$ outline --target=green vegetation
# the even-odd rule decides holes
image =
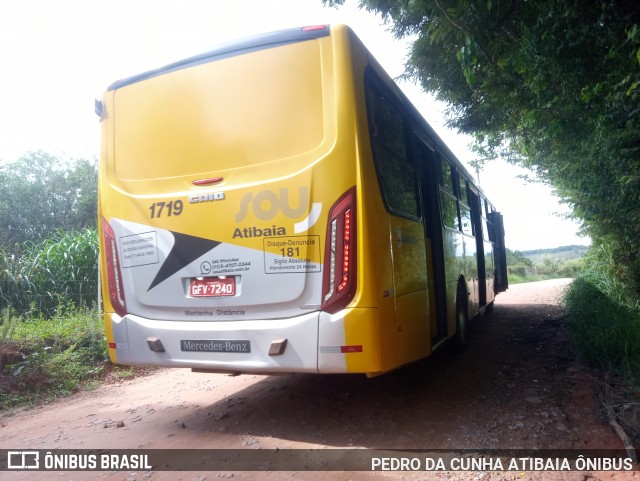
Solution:
[[[566,291],[564,301],[568,316],[565,324],[568,333],[581,357],[598,372],[601,401],[610,417],[616,419],[626,432],[636,443],[640,435],[640,302],[634,290],[621,280],[625,277],[618,272],[621,266],[612,259],[615,255],[613,247],[606,244],[595,244],[585,258],[585,267]]]
[[[51,318],[40,314],[17,315],[10,307],[0,311],[0,409],[6,409],[16,405],[33,404],[69,394],[82,386],[88,387],[103,374],[108,359],[103,334],[103,323],[96,309],[79,309],[72,305],[67,308],[60,308]]]
[[[569,288],[565,297],[565,306],[569,314],[567,325],[569,332],[583,357],[594,367],[614,373],[634,386],[640,386],[640,301],[633,295],[633,291],[621,281],[616,269],[616,264],[611,261],[612,249],[604,244],[592,248],[585,260],[587,265]]]
[[[0,246],[13,255],[21,255],[13,249],[16,244],[23,245],[28,242],[38,244],[49,238],[58,230],[72,231],[95,227],[97,214],[97,173],[96,162],[84,159],[61,159],[40,151],[29,153],[12,163],[0,164]]]
[[[65,306],[71,303],[81,308],[91,307],[97,299],[97,264],[98,248],[96,229],[84,229],[79,232],[56,231],[48,238],[38,244],[30,242],[14,245],[13,252],[7,252],[0,245],[0,309],[10,308],[20,314],[35,311],[51,317],[61,305]]]
[[[606,278],[595,281],[587,277],[579,277],[568,289],[565,299],[566,306],[571,315],[568,325],[574,340],[584,358],[594,367],[613,371],[635,382],[640,379],[640,311],[615,302],[609,292],[604,292],[601,286],[611,280]]]
[[[509,283],[513,284],[557,278],[573,278],[580,272],[584,264],[582,257],[587,248],[582,246],[568,246],[552,249],[542,249],[524,252],[507,250],[507,260]]]
[[[130,377],[141,370],[130,368],[122,368],[109,364],[102,319],[97,308],[97,241],[95,230],[85,229],[79,232],[57,231],[37,245],[27,241],[24,245],[15,244],[15,250],[23,254],[9,254],[0,247],[0,410],[23,404],[31,405],[71,393],[81,388],[91,388],[109,372],[117,379]]]
[[[589,246],[579,245],[571,245],[569,246],[565,246],[554,248],[539,249],[523,251],[520,252],[523,256],[529,259],[534,263],[543,261],[544,258],[549,257],[555,260],[564,261],[572,260],[582,258],[589,250]]]
[[[103,374],[107,365],[107,353],[103,333],[103,324],[97,309],[97,263],[98,247],[96,229],[96,177],[95,162],[80,160],[73,162],[39,152],[27,154],[17,161],[0,167],[0,410],[19,404],[31,404],[70,393],[82,386],[89,386]]]
[[[471,1],[419,0],[361,0],[361,6],[382,15],[398,38],[412,36],[412,46],[404,75],[448,104],[449,125],[474,137],[480,163],[499,156],[529,168],[541,179],[553,186],[560,197],[572,207],[574,216],[582,222],[584,230],[597,245],[607,245],[617,272],[637,297],[640,293],[640,121],[640,2],[606,0],[595,2],[556,0],[519,1],[509,0]],[[323,0],[327,4],[341,4],[344,0]]]
[[[569,330],[583,356],[593,365],[628,379],[631,391],[640,387],[640,326],[638,322],[640,302],[640,107],[640,2],[603,0],[599,2],[491,0],[487,2],[431,0],[361,0],[362,7],[382,15],[398,38],[411,36],[413,43],[404,75],[448,104],[449,125],[474,137],[479,164],[499,156],[533,171],[538,178],[551,185],[562,200],[572,207],[574,217],[582,222],[583,232],[591,237],[594,246],[583,262],[547,256],[535,258],[512,252],[509,260],[510,282],[554,274],[578,275],[567,296]],[[327,4],[342,4],[344,0],[322,0]]]

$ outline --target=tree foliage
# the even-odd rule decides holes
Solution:
[[[22,244],[27,241],[39,243],[59,229],[67,231],[95,227],[97,211],[97,172],[95,162],[83,159],[70,162],[59,159],[41,151],[29,153],[14,162],[0,166],[0,245],[12,250],[15,244]]]
[[[474,136],[481,160],[500,156],[528,167],[553,186],[582,222],[585,230],[597,242],[612,246],[614,260],[623,276],[640,291],[640,127],[640,3],[635,0],[481,0],[361,0],[361,6],[381,14],[398,37],[416,36],[406,67],[406,75],[449,104],[448,117],[449,125]],[[344,0],[323,0],[328,4],[341,4]]]

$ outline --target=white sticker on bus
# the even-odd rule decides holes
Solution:
[[[157,233],[153,231],[142,233],[125,236],[120,238],[122,257],[122,267],[126,268],[159,263],[157,240]]]

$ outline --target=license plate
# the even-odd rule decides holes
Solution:
[[[213,297],[234,296],[236,293],[236,286],[235,277],[208,277],[204,278],[194,278],[190,280],[189,293],[191,297]]]
[[[180,340],[181,351],[186,352],[211,352],[234,353],[250,353],[251,351],[250,340]]]

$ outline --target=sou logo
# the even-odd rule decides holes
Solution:
[[[278,193],[268,190],[263,190],[257,193],[249,192],[242,198],[239,210],[236,214],[236,223],[242,222],[246,217],[250,210],[255,217],[263,221],[268,221],[272,219],[281,211],[287,218],[294,219],[299,218],[307,212],[307,206],[305,200],[308,198],[309,192],[307,187],[299,187],[297,205],[292,206],[290,200],[289,188],[280,189]],[[322,207],[322,203],[313,203],[309,214],[301,221],[294,224],[294,229],[295,233],[300,233],[306,231],[316,223],[320,215]]]

